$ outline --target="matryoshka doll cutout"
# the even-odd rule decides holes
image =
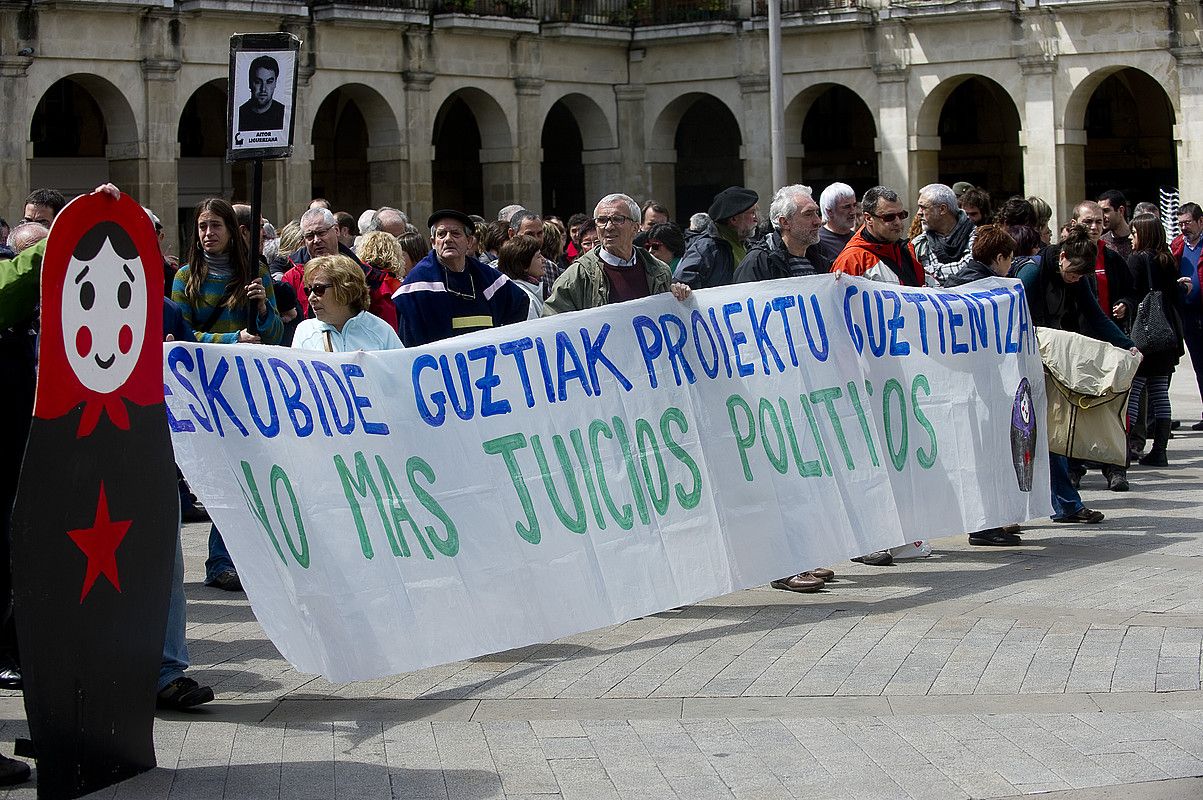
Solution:
[[[1029,382],[1026,377],[1021,379],[1014,398],[1010,429],[1010,438],[1013,463],[1019,489],[1024,492],[1031,492],[1033,483],[1035,447],[1038,430],[1036,414]]]
[[[25,708],[37,761],[39,798],[75,798],[154,767],[153,727],[156,680],[161,662],[178,519],[178,496],[163,395],[162,366],[162,260],[151,222],[140,206],[125,194],[118,199],[99,193],[77,198],[59,213],[50,232],[41,273],[41,331],[34,417],[22,467],[12,526],[14,610],[23,671]]]

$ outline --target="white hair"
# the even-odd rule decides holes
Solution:
[[[811,187],[799,184],[795,184],[779,188],[771,200],[769,215],[772,223],[776,227],[779,219],[783,217],[787,218],[798,212],[799,204],[796,199],[799,195],[804,196],[808,199],[813,199]]]
[[[700,212],[693,214],[690,218],[690,223],[689,228],[691,231],[700,232],[709,230],[713,228],[713,223],[707,212]]]
[[[386,222],[386,218],[393,217],[404,225],[408,225],[409,221],[408,216],[403,212],[395,208],[385,206],[375,211],[368,223],[365,233],[377,230],[382,230]]]
[[[852,187],[845,183],[837,182],[831,184],[824,189],[819,198],[819,204],[824,222],[828,221],[830,214],[842,200],[849,198],[856,200],[856,196]]]
[[[525,207],[519,204],[512,204],[506,206],[499,211],[497,217],[497,221],[504,221],[508,223],[515,213],[525,210]]]
[[[328,208],[320,207],[310,208],[301,215],[300,222],[302,228],[306,219],[320,219],[323,226],[328,227],[336,226],[337,221],[334,215]]]
[[[366,209],[359,217],[357,221],[358,228],[361,235],[365,234],[370,230],[368,226],[371,222],[376,212],[376,209]]]
[[[622,203],[626,205],[631,219],[637,222],[641,220],[641,214],[639,206],[630,196],[620,193],[613,193],[605,196],[595,205],[594,216],[596,216],[596,209],[603,205],[617,203]]]
[[[952,188],[947,185],[940,183],[933,183],[925,186],[920,189],[919,194],[919,198],[926,198],[929,202],[946,205],[950,212],[957,215],[959,207],[957,197]]]

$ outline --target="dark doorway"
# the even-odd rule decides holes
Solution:
[[[465,101],[457,96],[453,96],[444,103],[437,116],[434,127],[434,159],[432,163],[432,196],[434,209],[451,208],[477,214],[483,214],[483,172],[479,156],[482,143],[480,132],[475,115]]]
[[[938,129],[941,144],[938,165],[939,181],[950,186],[959,181],[967,181],[990,192],[991,196],[1000,200],[1023,193],[1023,167],[1019,140],[1020,118],[1013,101],[995,82],[979,77],[971,77],[956,87],[947,98],[941,110]]]
[[[842,86],[832,86],[817,98],[808,111],[801,130],[803,182],[815,187],[816,192],[836,181],[849,184],[859,196],[869,188],[878,184],[878,158],[875,149],[876,127],[872,113],[862,99],[849,89]]]
[[[742,185],[744,180],[743,164],[740,155],[741,137],[737,121],[730,111],[721,101],[709,96],[702,96],[691,105],[681,118],[675,134],[675,145],[677,158],[675,167],[676,217],[684,220],[694,213],[707,210],[715,194],[728,186]]]
[[[543,154],[541,169],[542,191],[542,211],[544,215],[555,215],[566,221],[572,214],[585,210],[585,187],[584,166],[582,162],[583,144],[580,128],[574,116],[564,103],[556,102],[550,110],[544,124],[541,143]]]
[[[356,215],[371,205],[369,181],[370,173],[367,152],[369,140],[367,127],[360,106],[341,88],[327,97],[319,108],[313,130],[314,159],[312,165],[312,197],[323,197],[329,200],[333,209],[344,210]]]
[[[1144,72],[1131,68],[1125,68],[1106,78],[1094,91],[1087,106],[1084,125],[1087,137],[1085,152],[1085,179],[1087,196],[1092,198],[1109,189],[1121,189],[1132,205],[1144,200],[1158,203],[1158,187],[1178,185],[1178,168],[1173,135],[1174,113],[1168,97],[1160,84]]]

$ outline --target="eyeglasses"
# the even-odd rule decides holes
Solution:
[[[905,220],[909,217],[909,213],[906,209],[899,212],[883,214],[877,214],[870,212],[866,212],[867,216],[872,216],[886,223],[891,223],[897,220]]]
[[[632,219],[634,218],[623,215],[614,215],[610,216],[595,217],[595,222],[599,228],[611,223],[617,226],[623,225],[634,220]]]
[[[304,286],[303,289],[306,296],[311,295],[321,298],[328,289],[332,288],[333,284],[312,283],[312,285]]]
[[[304,241],[308,242],[313,241],[323,236],[335,226],[328,226],[328,227],[303,233],[302,237]]]

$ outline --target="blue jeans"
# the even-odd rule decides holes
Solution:
[[[234,564],[218,529],[213,525],[210,532],[209,541],[209,556],[206,562],[206,571],[205,584],[212,584],[222,572],[234,569]]]
[[[181,677],[189,665],[189,656],[186,639],[186,599],[183,586],[184,566],[179,530],[177,527],[177,541],[168,611],[166,631],[161,665],[157,688],[159,692],[177,678]]]
[[[1079,493],[1073,486],[1070,480],[1068,462],[1065,456],[1049,452],[1050,468],[1050,482],[1054,514],[1053,519],[1069,517],[1084,507]]]

